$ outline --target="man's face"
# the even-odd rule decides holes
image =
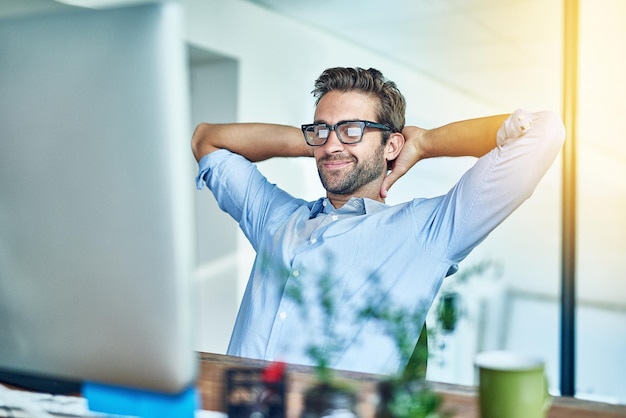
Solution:
[[[382,143],[382,134],[380,130],[366,128],[361,142],[354,144],[342,144],[337,137],[336,132],[332,131],[326,143],[321,146],[315,147],[314,152],[320,178],[325,189],[330,193],[340,195],[351,195],[356,194],[360,197],[372,197],[371,193],[378,194],[379,186],[375,180],[383,176],[386,170],[387,163],[384,156],[384,147]],[[356,92],[343,92],[331,91],[322,97],[316,109],[315,116],[315,122],[322,122],[331,125],[348,120],[364,120],[378,122],[376,118],[376,102],[368,95]]]

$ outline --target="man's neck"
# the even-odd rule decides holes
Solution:
[[[334,194],[327,192],[327,197],[335,209],[339,209],[345,205],[350,199],[355,198],[367,198],[378,201],[385,204],[385,200],[379,194],[375,196],[369,195],[357,194],[357,193],[349,195],[340,195]]]
[[[339,209],[344,205],[352,198],[366,198],[384,203],[385,203],[385,199],[381,195],[381,189],[383,180],[383,176],[376,180],[364,185],[352,193],[348,194],[339,194],[333,193],[327,190],[326,196],[329,200],[335,209]]]

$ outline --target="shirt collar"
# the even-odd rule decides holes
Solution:
[[[353,213],[358,215],[378,213],[389,206],[384,203],[367,198],[362,198],[352,197],[339,211],[346,213]],[[310,213],[310,220],[316,217],[321,213],[329,214],[335,210],[332,204],[328,198],[324,197],[309,203]]]

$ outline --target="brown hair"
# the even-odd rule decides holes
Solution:
[[[393,132],[401,132],[405,124],[406,101],[394,82],[386,79],[379,70],[372,69],[336,67],[325,70],[315,82],[312,93],[316,100],[316,106],[325,94],[333,90],[338,90],[344,92],[356,90],[370,95],[376,98],[379,104],[377,114],[378,120],[374,122],[385,124],[391,128]],[[382,141],[386,141],[389,136],[389,132],[385,132]]]

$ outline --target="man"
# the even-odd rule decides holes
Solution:
[[[529,196],[557,155],[564,139],[564,127],[556,115],[548,112],[532,113],[520,109],[514,113],[457,122],[432,130],[405,125],[405,100],[395,85],[375,69],[335,68],[326,70],[315,83],[316,110],[313,124],[296,127],[267,124],[198,125],[191,144],[199,165],[198,188],[204,180],[222,208],[237,221],[257,253],[229,346],[227,354],[311,365],[311,346],[335,368],[385,374],[398,372],[407,363],[378,321],[358,316],[373,295],[383,295],[394,306],[410,309],[430,306],[444,277],[455,272],[460,261]],[[419,160],[441,156],[473,156],[479,159],[447,194],[435,198],[414,200],[393,207],[384,204],[389,188]],[[267,181],[251,162],[277,157],[295,157],[314,156],[326,196],[310,203],[293,197]],[[334,297],[331,313],[326,308],[325,289]]]

